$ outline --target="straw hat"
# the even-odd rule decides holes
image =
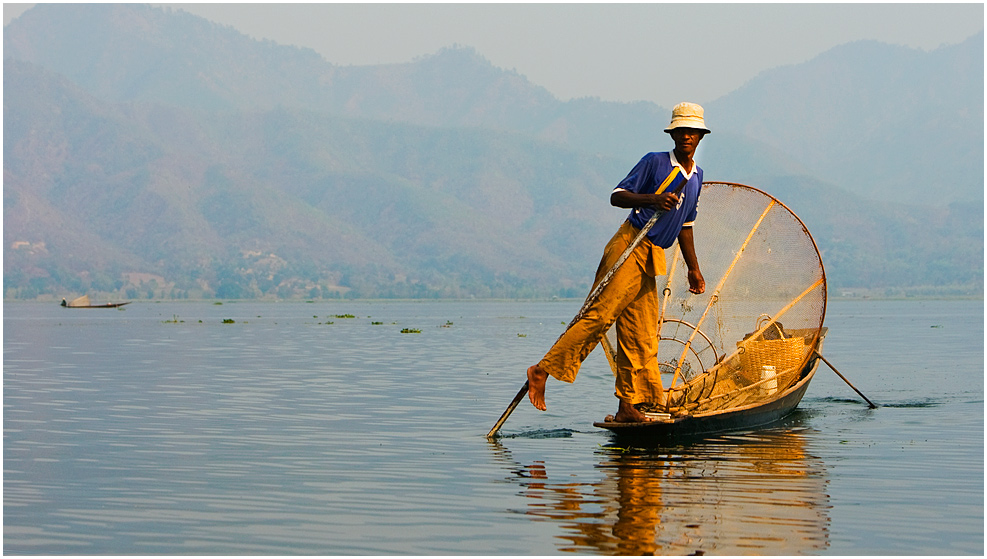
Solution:
[[[712,132],[706,126],[704,120],[704,110],[699,104],[683,102],[676,105],[672,111],[672,117],[670,125],[663,131],[667,133],[676,128],[690,128],[702,130],[706,133]]]

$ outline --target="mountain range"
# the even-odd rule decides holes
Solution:
[[[586,292],[603,245],[626,214],[608,205],[609,192],[645,152],[670,148],[662,133],[670,109],[646,102],[618,103],[589,98],[561,101],[517,72],[496,68],[472,48],[454,46],[408,63],[361,67],[334,65],[311,50],[256,40],[179,10],[121,4],[39,4],[4,27],[4,295],[9,298],[59,297],[83,292],[132,297],[582,297]],[[698,154],[707,179],[754,185],[778,197],[804,220],[822,252],[831,286],[843,292],[983,295],[983,37],[982,32],[960,43],[928,52],[870,42],[843,44],[806,63],[763,72],[737,90],[705,105],[711,133]]]

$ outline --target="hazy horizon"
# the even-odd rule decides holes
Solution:
[[[186,11],[256,38],[313,49],[336,65],[370,65],[408,62],[454,45],[472,47],[498,67],[519,72],[560,99],[590,97],[623,102],[646,100],[668,107],[684,99],[706,104],[732,91],[764,71],[781,66],[802,63],[838,45],[862,39],[926,50],[961,42],[983,29],[984,4],[352,4],[302,4],[156,4]],[[34,4],[4,4],[4,25],[30,8]]]

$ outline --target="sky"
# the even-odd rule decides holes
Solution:
[[[408,62],[454,45],[472,47],[495,66],[517,72],[562,100],[584,97],[623,102],[647,100],[668,108],[681,101],[708,102],[728,94],[765,70],[805,62],[838,45],[859,40],[873,40],[927,51],[962,41],[985,28],[983,3],[939,4],[783,4],[643,4],[502,4],[411,4],[347,3],[325,4],[220,4],[164,4],[237,29],[252,37],[313,49],[334,65],[360,65]],[[4,25],[32,5],[4,4]]]

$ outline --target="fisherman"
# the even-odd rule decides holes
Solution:
[[[655,276],[665,274],[665,250],[677,239],[686,265],[690,293],[704,293],[705,284],[694,249],[693,229],[704,173],[693,159],[699,143],[710,131],[705,125],[703,107],[693,103],[680,103],[673,108],[670,125],[663,131],[670,134],[675,146],[672,151],[648,153],[613,190],[610,200],[612,206],[631,209],[629,216],[607,245],[596,274],[596,283],[600,282],[657,209],[664,212],[578,321],[571,325],[538,364],[527,369],[529,401],[539,410],[546,410],[545,391],[548,376],[567,382],[573,382],[582,363],[615,322],[617,335],[615,395],[619,400],[618,410],[613,420],[617,422],[643,422],[649,419],[633,405],[644,402],[663,403],[663,390],[657,358],[658,303]]]

